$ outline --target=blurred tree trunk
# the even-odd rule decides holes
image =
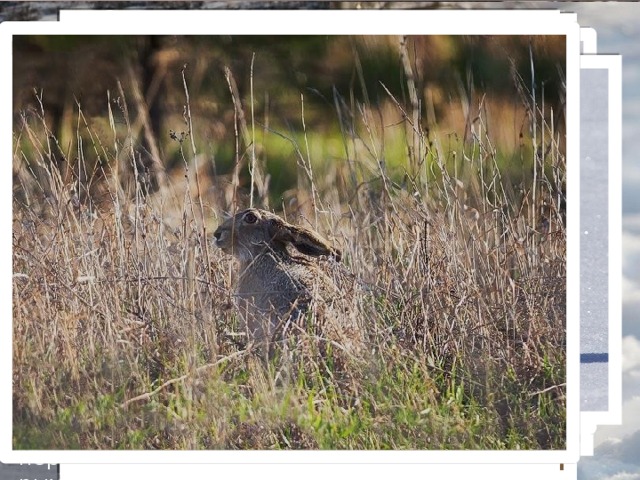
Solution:
[[[163,130],[163,118],[165,110],[166,90],[166,67],[161,60],[161,53],[164,46],[165,36],[153,36],[140,37],[137,52],[139,67],[139,81],[136,77],[134,68],[130,69],[131,79],[138,111],[139,119],[143,123],[144,135],[142,141],[144,153],[142,160],[144,171],[145,192],[149,193],[163,187],[165,183],[166,172],[159,145],[159,136]]]

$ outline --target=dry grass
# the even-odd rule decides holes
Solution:
[[[296,147],[298,190],[288,193],[288,220],[311,225],[339,246],[359,293],[355,300],[368,340],[368,349],[347,386],[333,380],[330,361],[309,365],[288,377],[277,359],[266,365],[243,346],[231,295],[232,260],[209,244],[209,236],[224,210],[247,202],[238,184],[237,172],[226,182],[202,175],[191,125],[179,140],[185,167],[178,175],[166,177],[162,190],[146,194],[127,110],[123,91],[119,111],[110,113],[110,131],[97,134],[78,108],[73,154],[64,154],[46,125],[44,109],[26,114],[15,130],[13,251],[14,449],[230,449],[234,448],[429,449],[565,449],[565,347],[566,237],[564,217],[564,159],[554,131],[536,115],[537,131],[547,135],[536,159],[522,147],[522,181],[505,174],[481,114],[472,123],[467,143],[451,146],[450,138],[419,128],[413,107],[390,98],[393,113],[404,119],[400,127],[386,123],[380,111],[364,103],[349,114],[353,124],[342,126],[343,160],[317,168],[304,126],[299,140],[280,133]],[[261,166],[251,134],[251,114],[238,117],[238,165],[250,161],[255,181],[254,198],[261,198]],[[404,173],[386,171],[384,138],[392,132],[405,141]],[[124,120],[120,126],[112,119],[119,114]]]

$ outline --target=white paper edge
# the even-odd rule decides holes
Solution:
[[[483,465],[471,464],[387,465],[373,464],[323,465],[241,465],[234,464],[200,465],[164,465],[152,473],[149,465],[139,464],[106,464],[102,465],[74,464],[61,465],[61,479],[66,480],[95,480],[134,479],[173,480],[185,478],[205,479],[210,478],[250,478],[264,480],[281,480],[291,478],[355,479],[362,478],[384,479],[415,478],[453,479],[461,478],[466,479],[490,478],[492,480],[567,480],[577,478],[577,464],[564,464],[562,468],[555,462],[554,464],[487,464]]]
[[[588,456],[593,455],[593,443],[595,431],[598,425],[622,424],[622,247],[622,72],[622,60],[620,55],[582,55],[580,61],[581,69],[608,69],[608,156],[609,222],[608,277],[608,382],[609,394],[607,411],[589,412],[581,412],[581,439],[580,454]]]
[[[588,27],[581,27],[580,31],[580,35],[582,46],[582,54],[597,54],[597,32],[594,28]]]
[[[567,71],[567,194],[570,199],[567,208],[567,418],[567,450],[545,451],[357,451],[347,452],[309,451],[294,452],[258,451],[245,452],[217,451],[95,451],[12,450],[11,429],[0,436],[0,457],[4,463],[97,463],[109,462],[142,463],[180,462],[193,463],[227,462],[306,463],[322,462],[339,463],[367,462],[382,463],[420,463],[427,462],[450,463],[576,463],[579,458],[579,298],[579,175],[579,68],[580,34],[576,14],[554,11],[479,10],[469,11],[356,11],[344,10],[322,11],[220,11],[216,10],[186,11],[89,11],[60,11],[60,22],[0,22],[0,59],[11,59],[11,35],[16,34],[209,34],[347,34],[536,34],[558,34],[567,36]],[[0,418],[4,425],[12,425],[11,380],[11,339],[11,322],[1,322],[2,367],[0,371],[0,384],[5,386],[0,401]],[[9,115],[0,117],[0,138],[3,146],[11,145],[12,126]],[[12,111],[11,99],[4,90],[0,100],[5,112]],[[11,86],[11,68],[4,68],[0,74],[6,88]],[[1,294],[6,308],[11,305],[11,288],[3,288]],[[11,179],[10,162],[0,162],[6,169],[2,178]],[[11,262],[4,256],[5,278],[10,278]],[[7,225],[11,224],[10,210],[2,212]],[[9,231],[5,231],[3,242],[11,248]],[[3,190],[8,205],[11,190],[9,186]],[[267,16],[275,19],[267,22]]]

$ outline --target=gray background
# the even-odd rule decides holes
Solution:
[[[0,463],[0,480],[57,480],[60,478],[59,473],[59,465],[13,464],[4,464]]]

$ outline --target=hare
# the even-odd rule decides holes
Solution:
[[[334,280],[318,262],[313,262],[303,257],[290,255],[289,245],[304,255],[315,257],[329,257],[329,264],[341,261],[341,252],[330,245],[316,233],[306,228],[290,224],[278,216],[265,210],[250,208],[238,213],[221,224],[214,233],[216,246],[226,253],[233,255],[240,263],[235,294],[236,304],[250,341],[266,347],[269,351],[273,345],[286,339],[296,332],[308,332],[314,337],[334,344],[343,349],[351,349],[360,337],[360,332],[356,325],[354,312],[349,312],[348,288],[339,288]]]

